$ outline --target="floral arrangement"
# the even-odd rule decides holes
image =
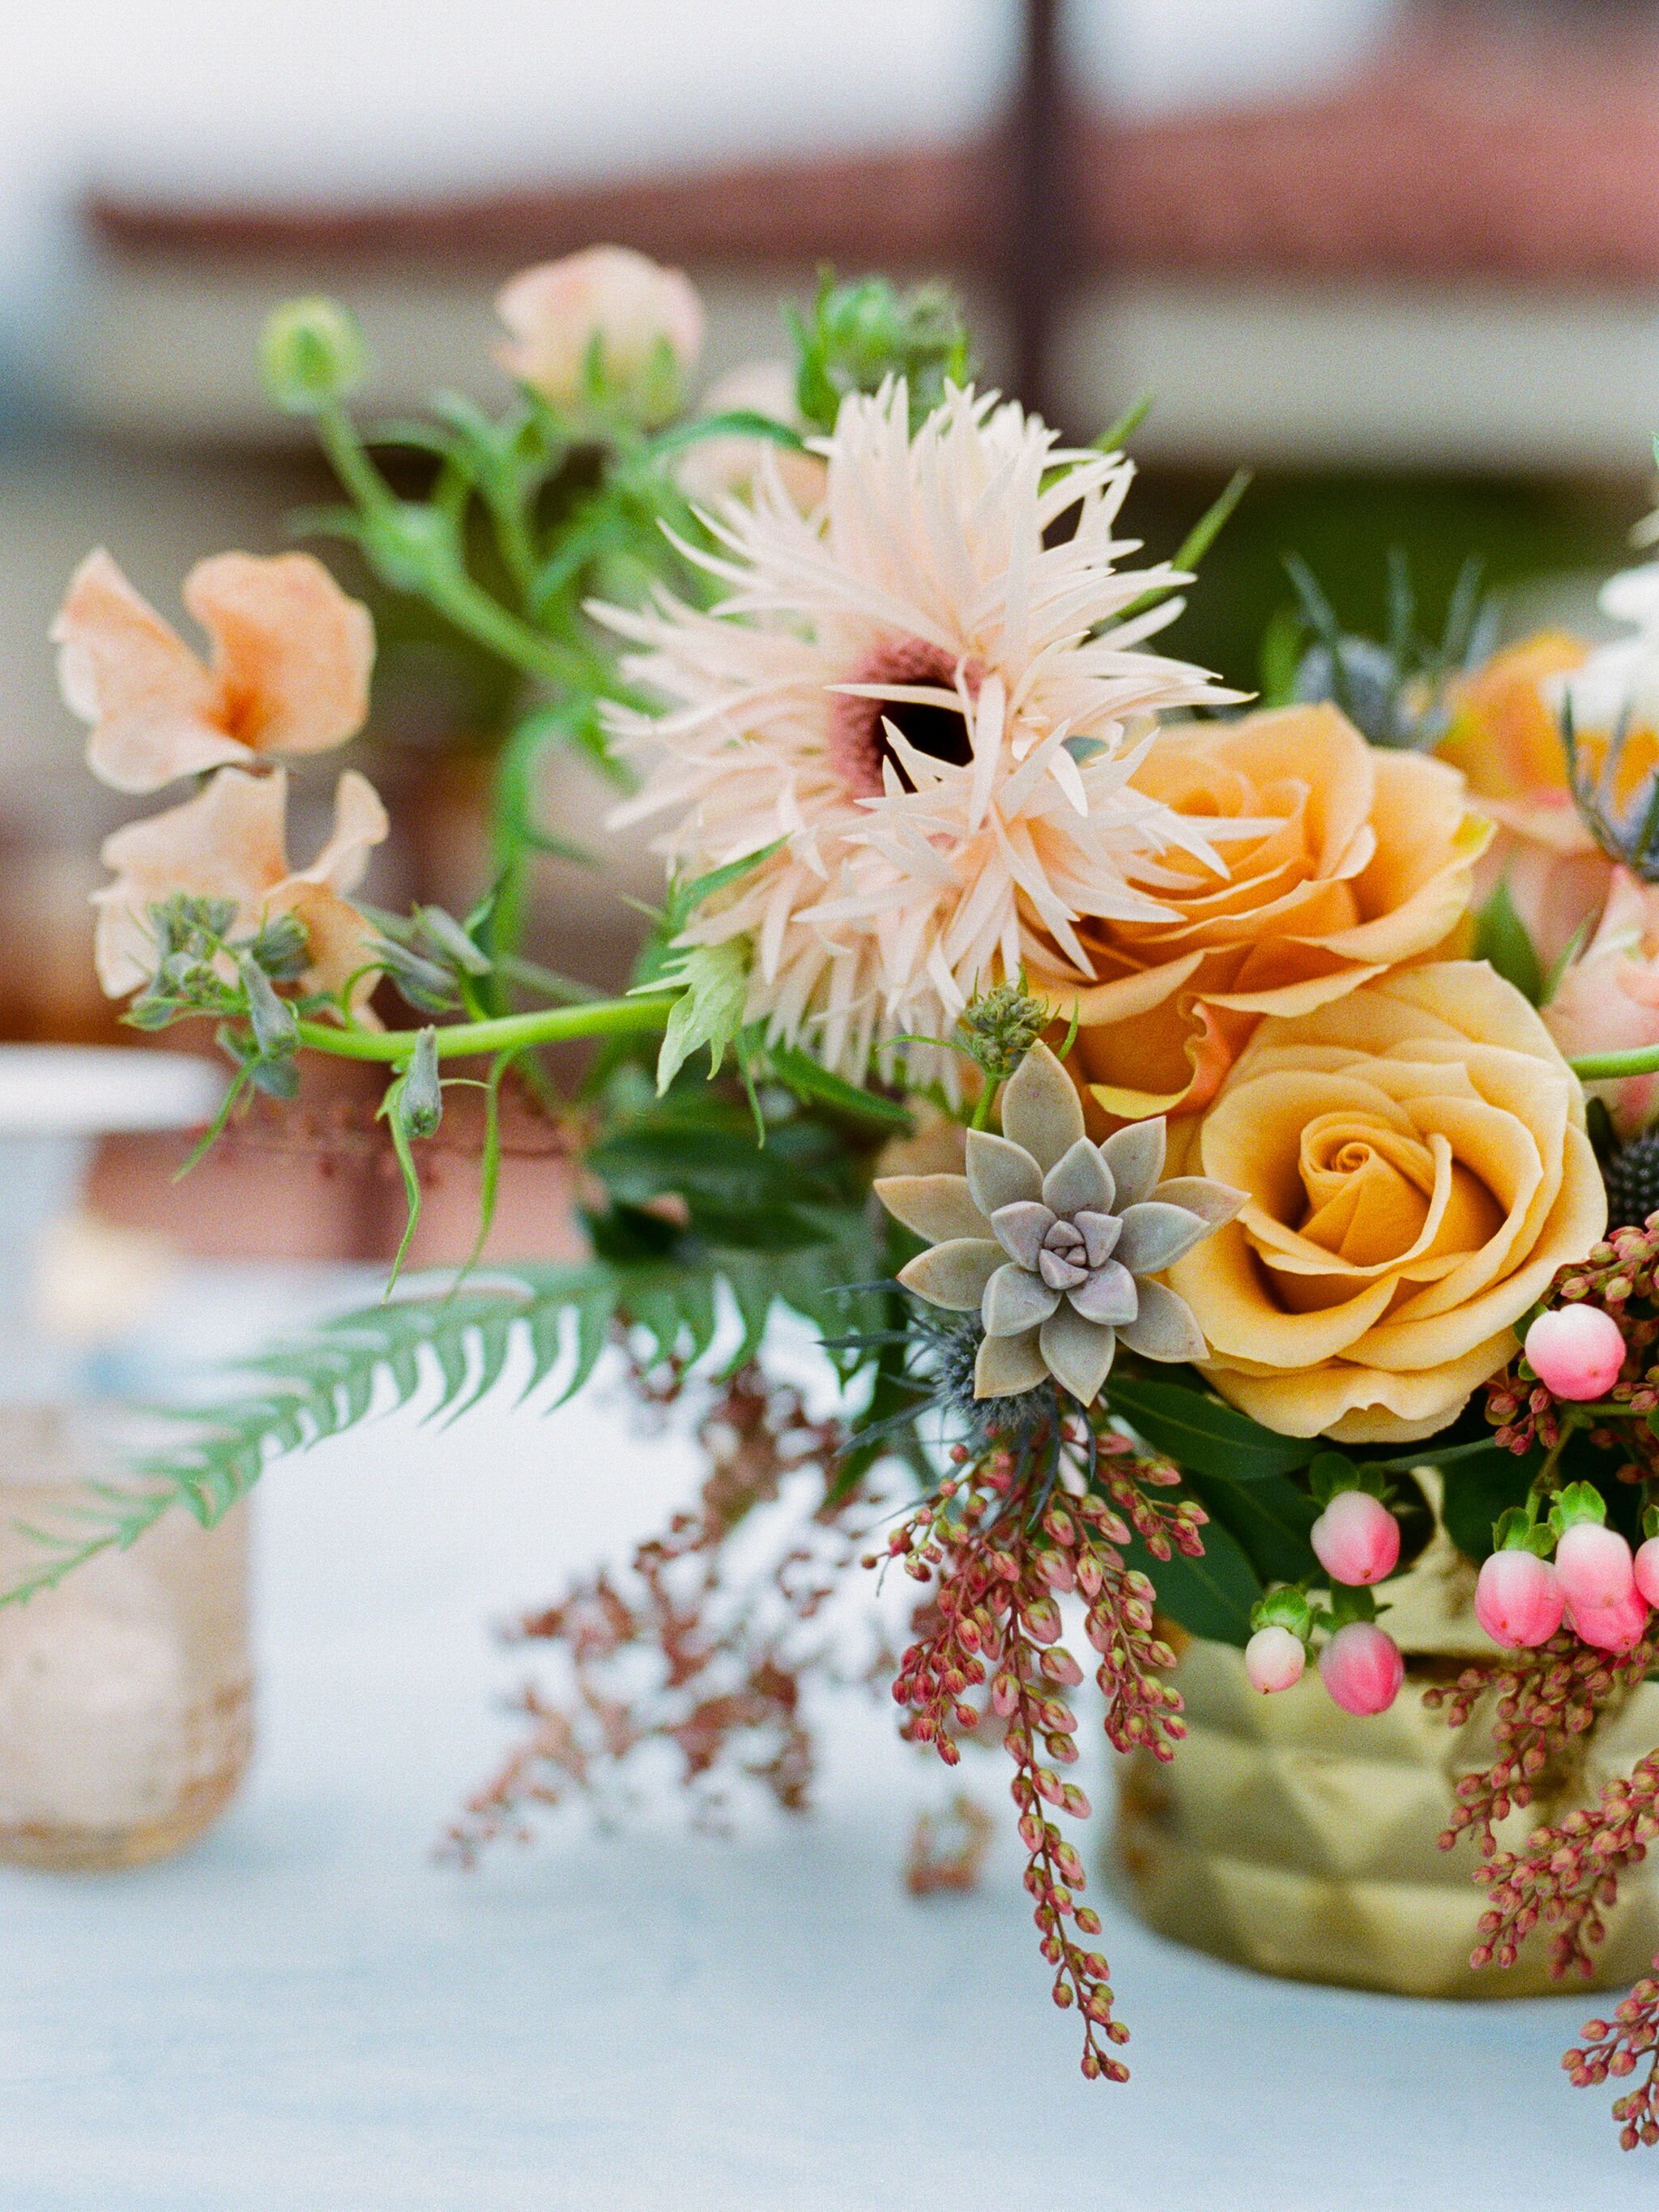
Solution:
[[[1504,1966],[1541,1922],[1557,1971],[1588,1968],[1608,1903],[1659,1827],[1659,1747],[1594,1802],[1507,1849],[1497,1826],[1659,1656],[1659,568],[1614,577],[1602,596],[1616,643],[1546,634],[1497,649],[1472,582],[1435,642],[1401,591],[1387,641],[1345,636],[1304,570],[1297,646],[1263,705],[1158,647],[1238,483],[1172,562],[1145,563],[1121,530],[1133,420],[1081,448],[973,381],[966,334],[946,295],[825,281],[785,364],[757,364],[688,410],[702,313],[684,277],[604,248],[516,277],[501,295],[504,411],[442,398],[426,420],[360,430],[346,409],[362,349],[343,310],[302,301],[269,325],[264,368],[276,404],[312,419],[349,502],[325,518],[391,592],[417,595],[511,672],[524,696],[495,775],[490,879],[469,913],[380,911],[359,894],[387,815],[360,773],[339,776],[332,836],[302,866],[287,850],[288,782],[362,727],[374,645],[370,617],[309,553],[204,561],[183,584],[204,658],[96,551],[73,579],[53,635],[94,774],[128,793],[189,792],[111,836],[96,923],[99,975],[141,1030],[206,1018],[235,1070],[222,1121],[256,1092],[291,1098],[307,1055],[374,1063],[412,1218],[450,1085],[482,1081],[484,1225],[498,1182],[501,1089],[515,1083],[580,1154],[589,1257],[398,1296],[260,1361],[248,1388],[189,1420],[40,1557],[37,1589],[179,1504],[211,1522],[281,1453],[428,1389],[459,1411],[519,1361],[568,1395],[617,1344],[648,1407],[696,1389],[710,1471],[701,1500],[620,1574],[582,1580],[520,1630],[572,1657],[571,1700],[526,1698],[525,1743],[454,1832],[461,1854],[666,1742],[711,1818],[738,1782],[803,1804],[812,1768],[799,1677],[827,1657],[813,1623],[861,1558],[920,1586],[909,1648],[883,1659],[907,1735],[954,1766],[969,1736],[1003,1741],[1040,1947],[1092,2077],[1124,2078],[1120,2023],[1075,1842],[1080,1637],[1113,1747],[1170,1759],[1184,1734],[1176,1646],[1192,1635],[1236,1644],[1257,1691],[1284,1694],[1310,1662],[1338,1707],[1373,1716],[1403,1691],[1387,1597],[1439,1513],[1491,1654],[1425,1693],[1452,1724],[1494,1715],[1498,1759],[1459,1786],[1488,1900],[1476,1962]],[[630,991],[611,999],[524,956],[541,762],[559,744],[588,750],[663,857],[665,891]],[[1659,1981],[1644,1981],[1565,2060],[1576,2082],[1643,2075],[1616,2107],[1626,2145],[1659,2141]],[[811,1323],[840,1372],[839,1412],[822,1418],[757,1364],[776,1307]],[[969,1879],[983,1818],[919,1839],[918,1887]],[[729,1540],[781,1513],[778,1556],[744,1580]],[[577,1038],[596,1049],[573,1096],[538,1055]],[[422,495],[394,490],[375,455],[425,457]],[[642,1650],[663,1662],[648,1696],[620,1686]]]

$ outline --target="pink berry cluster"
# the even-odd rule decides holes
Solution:
[[[1627,2079],[1644,2057],[1648,2061],[1645,2078],[1613,2103],[1613,2116],[1620,2124],[1620,2145],[1626,2150],[1659,2144],[1659,1980],[1650,1976],[1640,1978],[1614,2011],[1612,2021],[1591,2020],[1581,2030],[1584,2045],[1568,2051],[1561,2061],[1574,2087],[1598,2086],[1609,2079]],[[1659,1975],[1659,1957],[1653,1961],[1655,1973]]]
[[[1644,1418],[1659,1407],[1659,1220],[1650,1229],[1623,1228],[1594,1248],[1583,1265],[1562,1271],[1550,1290],[1551,1303],[1527,1332],[1523,1354],[1488,1385],[1486,1410],[1499,1443],[1522,1455],[1537,1443],[1553,1448],[1563,1434],[1563,1416],[1592,1404],[1598,1409],[1588,1424],[1592,1442],[1628,1456],[1620,1474],[1629,1481],[1659,1474],[1659,1443]]]
[[[1334,1586],[1367,1588],[1387,1578],[1397,1566],[1401,1547],[1400,1524],[1381,1499],[1362,1490],[1347,1489],[1331,1498],[1309,1534],[1313,1552]],[[1318,1663],[1321,1678],[1334,1703],[1362,1717],[1382,1712],[1394,1703],[1404,1681],[1404,1658],[1392,1638],[1372,1620],[1350,1620],[1335,1627],[1322,1647]],[[1297,1593],[1275,1593],[1256,1609],[1259,1622],[1244,1651],[1246,1675],[1255,1689],[1269,1693],[1289,1689],[1304,1674],[1314,1615]]]
[[[1648,1537],[1636,1551],[1593,1510],[1584,1517],[1572,1519],[1559,1536],[1553,1562],[1522,1547],[1498,1549],[1483,1563],[1477,1583],[1474,1609],[1480,1625],[1494,1641],[1509,1649],[1535,1649],[1547,1644],[1565,1625],[1584,1643],[1611,1654],[1632,1650],[1647,1632],[1650,1608],[1659,1604],[1659,1537]],[[1577,1485],[1568,1496],[1585,1496],[1588,1486]]]

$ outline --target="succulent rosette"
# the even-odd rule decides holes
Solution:
[[[1002,1091],[1003,1133],[968,1132],[965,1173],[884,1178],[874,1188],[889,1212],[931,1244],[898,1275],[904,1286],[933,1305],[980,1314],[985,1334],[975,1365],[977,1397],[1017,1395],[1051,1379],[1085,1406],[1097,1398],[1109,1373],[1117,1346],[1162,1363],[1203,1359],[1206,1341],[1188,1305],[1158,1276],[1237,1213],[1245,1194],[1200,1174],[1162,1181],[1166,1133],[1162,1119],[1128,1125],[1100,1145],[1088,1139],[1077,1091],[1054,1054],[1038,1043]]]

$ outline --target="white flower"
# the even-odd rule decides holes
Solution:
[[[1569,706],[1577,732],[1609,736],[1623,723],[1632,729],[1659,729],[1659,562],[1618,573],[1603,583],[1598,605],[1611,620],[1629,625],[1635,634],[1599,646],[1576,668],[1550,680],[1545,694],[1558,712]]]
[[[1207,837],[1224,826],[1178,815],[1130,787],[1160,710],[1230,699],[1203,671],[1145,649],[1178,601],[1124,617],[1144,593],[1182,580],[1167,567],[1117,568],[1135,545],[1112,534],[1133,467],[1121,456],[1060,450],[1051,430],[1014,404],[954,388],[912,440],[902,384],[848,398],[833,436],[811,442],[829,464],[823,509],[803,517],[765,458],[750,507],[726,503],[711,523],[723,553],[703,562],[729,589],[713,614],[661,594],[647,611],[594,610],[640,648],[623,662],[628,678],[669,702],[664,714],[613,709],[611,733],[645,779],[617,821],[670,817],[659,847],[674,868],[695,877],[782,841],[779,849],[694,917],[688,941],[745,940],[752,951],[747,1018],[857,1079],[883,1042],[908,1034],[945,1037],[975,989],[1016,971],[1040,941],[1089,973],[1073,923],[1082,915],[1158,920],[1157,854],[1176,846],[1221,871]],[[912,1076],[957,1084],[957,1055],[925,1050],[908,1059]]]

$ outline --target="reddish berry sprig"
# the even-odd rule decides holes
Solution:
[[[1626,2150],[1659,2144],[1659,1981],[1649,1977],[1640,1979],[1616,2008],[1612,2021],[1591,2020],[1580,2030],[1585,2044],[1565,2052],[1562,2063],[1574,2087],[1598,2086],[1610,2078],[1628,2078],[1644,2057],[1649,2061],[1645,2078],[1613,2104],[1613,2118],[1620,2124],[1620,2145]],[[1659,1956],[1652,1965],[1659,1973]]]

